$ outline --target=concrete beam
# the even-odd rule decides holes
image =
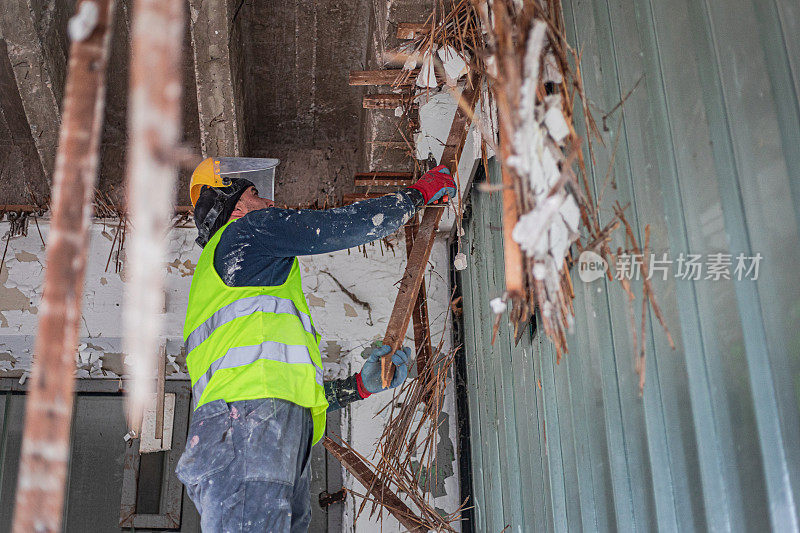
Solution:
[[[239,156],[245,152],[244,139],[242,77],[241,31],[236,11],[242,3],[232,0],[189,0],[191,37],[194,59],[201,141],[202,156]]]
[[[68,43],[66,35],[66,25],[68,18],[68,2],[56,0],[16,0],[6,3],[0,19],[0,30],[7,44],[8,56],[12,67],[27,120],[41,162],[44,175],[50,180],[53,172],[61,117],[60,104],[63,97],[66,71]]]

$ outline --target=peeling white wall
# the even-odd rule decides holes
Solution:
[[[121,345],[121,307],[125,274],[124,263],[124,249],[121,255],[123,268],[115,273],[115,257],[109,259],[114,241],[118,228],[116,220],[105,223],[97,222],[91,226],[91,237],[87,267],[79,351],[77,355],[77,378],[119,378],[123,371],[123,359]],[[27,236],[11,237],[0,277],[0,377],[22,377],[29,372],[44,275],[45,253],[42,239],[47,242],[49,231],[48,221],[39,221],[41,236],[31,221]],[[175,365],[167,364],[167,373],[170,378],[188,379],[181,361],[182,329],[190,281],[200,250],[194,243],[193,229],[176,229],[170,233],[169,257],[171,261],[165,267],[167,274],[164,321],[168,355],[178,360]],[[10,226],[4,221],[0,226],[0,233],[5,241]]]
[[[454,90],[447,89],[429,97],[425,95],[420,96],[420,132],[414,137],[417,150],[417,158],[425,160],[431,153],[438,162],[442,163],[441,158],[448,139],[450,129],[457,106],[457,101],[463,89],[459,88]],[[492,132],[491,122],[482,111],[480,98],[475,108],[475,118],[468,132],[458,166],[458,176],[462,199],[471,184],[471,178],[477,165],[481,163],[481,134],[476,130],[475,123],[483,120],[484,127],[481,131]],[[456,222],[455,210],[448,207],[439,225],[439,232],[449,233]],[[487,159],[495,154],[487,145]]]
[[[361,369],[364,351],[374,342],[383,338],[406,262],[405,242],[393,240],[394,249],[387,248],[383,242],[365,246],[366,256],[358,249],[300,258],[304,287],[315,324],[322,335],[321,347],[326,379],[346,376]],[[115,272],[115,257],[109,258],[117,227],[117,221],[92,224],[79,351],[76,355],[76,376],[83,378],[118,378],[124,373],[121,343],[121,308],[125,275],[123,250],[121,272]],[[11,237],[0,277],[0,377],[26,378],[30,368],[42,288],[45,253],[42,240],[47,241],[49,229],[47,221],[39,220],[42,238],[31,221],[27,236]],[[167,278],[164,321],[167,352],[176,362],[167,366],[168,379],[188,379],[182,354],[182,330],[191,278],[201,250],[193,243],[197,232],[192,228],[176,228],[170,234],[170,260],[165,267]],[[441,236],[433,248],[426,282],[432,338],[435,347],[444,334],[444,348],[450,348],[450,319],[448,315],[450,292],[448,246]],[[382,393],[355,404],[344,414],[343,431],[350,442],[365,456],[371,456],[385,421],[375,415],[391,398],[391,393]],[[399,531],[399,526],[390,516],[381,523],[364,515],[353,526],[354,500],[349,497],[345,520],[346,531]],[[435,501],[436,506],[451,513],[458,505],[457,461],[452,453],[453,475],[445,480],[446,495]],[[451,447],[455,453],[456,437],[454,394],[450,389],[444,408],[450,414],[449,442],[441,442],[443,448]],[[341,290],[333,277],[359,300],[369,305],[367,309]],[[345,474],[345,485],[364,492],[353,479]],[[0,237],[5,241],[10,224],[1,222]],[[413,347],[413,329],[409,327],[405,344]]]

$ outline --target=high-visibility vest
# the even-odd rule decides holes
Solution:
[[[311,410],[314,426],[314,444],[324,435],[326,410],[328,406],[323,387],[323,370],[319,348],[320,337],[314,327],[302,288],[298,261],[295,257],[288,279],[278,286],[228,287],[214,268],[214,253],[221,235],[231,221],[213,236],[202,252],[192,279],[184,330],[186,361],[191,380],[195,408],[219,398],[227,402],[278,397]]]

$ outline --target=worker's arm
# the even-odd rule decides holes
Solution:
[[[270,286],[282,284],[286,279],[296,256],[326,253],[358,246],[387,236],[395,232],[424,204],[435,202],[455,192],[453,180],[443,172],[434,170],[425,174],[413,187],[378,198],[365,200],[345,207],[323,210],[293,210],[270,208],[251,212],[234,222],[224,230],[215,253],[214,264],[219,275],[228,286]]]
[[[249,213],[239,221],[241,231],[252,233],[267,253],[277,257],[290,257],[326,253],[359,246],[393,234],[412,217],[415,211],[424,204],[435,203],[455,194],[455,184],[444,166],[440,166],[425,174],[411,187],[382,197],[365,200],[343,207],[324,210],[294,210],[271,208]]]
[[[343,207],[324,210],[296,210],[272,208],[251,212],[238,221],[238,232],[253,235],[255,241],[264,252],[274,257],[290,257],[326,253],[356,247],[390,235],[407,222],[422,203],[422,196],[410,189],[381,197],[365,200]]]
[[[363,366],[361,372],[344,379],[335,380],[324,383],[325,395],[329,403],[328,412],[338,410],[355,401],[367,398],[373,393],[389,390],[382,387],[381,374],[381,357],[389,353],[391,348],[384,345],[373,349]],[[406,378],[408,374],[407,363],[411,353],[411,348],[404,347],[393,354],[392,359],[397,368],[389,388],[398,387]]]

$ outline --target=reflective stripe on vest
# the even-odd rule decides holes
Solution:
[[[300,345],[288,345],[271,341],[267,341],[257,345],[238,347],[228,350],[224,356],[213,361],[208,369],[192,386],[193,398],[196,405],[216,370],[239,367],[251,364],[261,359],[265,359],[292,364],[312,364],[316,370],[315,377],[316,383],[323,387],[323,370],[313,360],[307,347]]]
[[[251,297],[241,298],[221,308],[193,331],[188,337],[185,344],[186,348],[185,352],[187,355],[209,337],[219,327],[237,318],[247,316],[258,312],[280,314],[290,314],[296,316],[301,322],[306,331],[316,337],[317,333],[312,324],[310,316],[298,310],[294,303],[290,300],[269,295],[257,295]]]

